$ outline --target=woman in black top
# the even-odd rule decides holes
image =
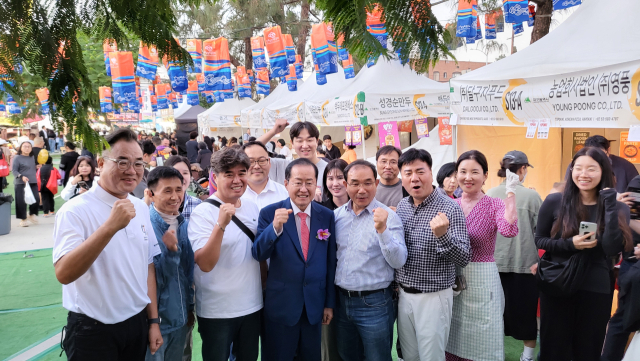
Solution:
[[[59,169],[65,172],[63,181],[63,185],[66,186],[68,182],[71,175],[70,173],[75,165],[77,160],[80,155],[75,151],[76,147],[74,143],[69,141],[65,143],[66,151],[61,157],[59,167]]]
[[[346,191],[346,182],[344,174],[344,170],[348,164],[343,159],[334,159],[329,162],[326,167],[323,176],[323,186],[324,190],[323,194],[328,195],[328,194],[332,195],[322,202],[319,203],[332,211],[345,204],[349,201],[349,197]]]
[[[587,260],[587,268],[583,278],[574,280],[579,283],[578,291],[570,296],[564,297],[542,288],[540,294],[540,323],[540,361],[599,361],[611,308],[611,298],[608,257],[616,255],[632,242],[629,226],[629,208],[623,203],[617,202],[611,165],[605,153],[600,149],[587,147],[576,153],[571,164],[571,178],[566,179],[565,192],[548,195],[541,207],[538,218],[535,240],[537,248],[545,250],[552,262],[563,262],[580,251]],[[582,221],[598,223],[594,241],[588,240],[591,234],[579,236],[579,226]]]
[[[198,163],[203,170],[204,171],[208,171],[208,168],[210,168],[210,162],[212,154],[212,151],[210,150],[205,142],[199,142],[198,145],[199,150],[198,153],[195,164],[196,163]]]

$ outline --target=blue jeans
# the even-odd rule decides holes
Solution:
[[[56,143],[55,139],[49,138],[48,141],[49,147],[50,152],[54,152],[56,149]]]
[[[392,290],[389,286],[384,292],[379,292],[362,297],[349,297],[338,290],[339,302],[337,309],[337,315],[335,319],[339,354],[344,361],[358,361],[364,359],[368,361],[392,361],[391,351],[393,340],[393,329],[395,320],[394,303],[392,299]]]
[[[149,348],[147,346],[145,361],[178,361],[182,360],[183,353],[185,346],[186,338],[189,328],[186,324],[184,326],[169,333],[162,333],[163,342],[162,346],[152,355]]]

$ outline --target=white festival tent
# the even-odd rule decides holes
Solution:
[[[376,124],[381,122],[413,120],[417,118],[449,116],[449,88],[447,84],[434,81],[423,75],[420,75],[411,69],[409,65],[403,65],[396,58],[388,59],[380,57],[375,65],[362,69],[351,84],[343,89],[332,98],[323,99],[321,103],[311,104],[322,107],[321,115],[323,124],[336,125],[355,125],[360,124],[361,117],[367,117],[368,124]]]
[[[243,128],[262,128],[262,118],[265,107],[279,100],[281,96],[286,95],[289,91],[286,83],[281,83],[268,95],[257,103],[241,110],[241,124]],[[299,80],[297,85],[301,86],[301,81]]]
[[[344,88],[353,83],[354,79],[345,79],[344,71],[342,67],[338,67],[338,72],[326,75],[326,84],[318,85],[316,79],[315,70],[311,75],[309,79],[301,85],[299,82],[297,91],[294,91],[283,94],[274,102],[266,106],[262,118],[262,128],[271,128],[275,123],[276,118],[286,118],[290,124],[299,121],[306,121],[324,125],[330,125],[322,121],[321,112],[321,105],[327,100],[341,93]]]
[[[241,99],[235,98],[227,99],[223,102],[218,102],[202,113],[198,115],[198,126],[201,130],[201,134],[209,135],[209,128],[216,127],[240,127],[240,118],[241,110],[248,107],[256,104],[251,98],[239,98]]]
[[[574,128],[627,128],[632,125],[637,125],[640,118],[640,46],[638,42],[638,15],[640,11],[640,0],[623,0],[613,1],[591,0],[585,2],[564,22],[544,37],[521,51],[484,67],[451,79],[451,110],[457,117],[457,124],[466,125],[521,126],[532,120],[547,120],[551,127]]]

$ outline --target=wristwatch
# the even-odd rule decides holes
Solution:
[[[161,319],[159,318],[151,318],[153,319],[148,319],[148,325],[151,326],[153,324],[158,324],[158,326],[161,322]]]

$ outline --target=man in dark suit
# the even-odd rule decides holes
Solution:
[[[49,139],[49,134],[46,128],[46,126],[44,126],[43,125],[42,130],[39,131],[39,136],[43,139],[44,143],[44,147],[43,148],[49,150],[47,151],[52,151],[50,147],[48,139]]]
[[[290,162],[285,171],[285,185],[289,194],[289,198],[263,208],[260,213],[257,236],[252,249],[253,256],[257,261],[271,260],[267,280],[264,312],[265,320],[265,359],[269,361],[292,361],[296,355],[304,361],[321,361],[321,324],[330,324],[336,300],[334,283],[337,260],[336,256],[335,225],[334,212],[312,201],[315,193],[318,175],[317,167],[305,157]]]

